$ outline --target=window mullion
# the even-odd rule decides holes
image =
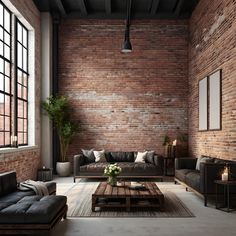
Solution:
[[[15,95],[16,99],[15,104],[16,102],[16,117],[15,115],[16,123],[16,131],[18,138],[18,145],[28,145],[28,75],[29,77],[28,70],[28,31],[24,25],[16,18],[16,39],[15,43],[16,49],[16,53],[15,57],[16,57],[15,79],[16,93]],[[17,54],[21,51],[21,55]],[[18,59],[21,60],[19,64]],[[21,81],[18,81],[20,77]],[[20,39],[19,37],[20,34]]]
[[[1,78],[0,83],[1,83],[0,100],[0,110],[1,108],[0,117],[0,123],[1,127],[0,134],[0,147],[9,147],[11,144],[11,131],[12,133],[11,126],[12,126],[11,119],[11,106],[12,90],[11,85],[12,79],[12,75],[11,71],[12,67],[12,57],[11,52],[12,46],[11,41],[12,43],[12,35],[11,26],[12,22],[11,20],[12,14],[4,4],[0,1],[1,8],[2,10],[2,14],[0,14],[1,20],[1,25],[0,27],[2,31],[2,35],[1,42],[2,48],[0,56],[0,64],[1,70],[0,74]]]
[[[18,111],[17,100],[18,95],[17,82],[17,66],[18,62],[17,51],[17,34],[18,36],[17,27],[17,18],[18,17],[14,16],[14,57],[15,61],[14,68],[14,136],[18,136],[17,133],[18,128],[17,125],[18,125],[17,122]]]

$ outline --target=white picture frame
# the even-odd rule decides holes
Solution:
[[[199,131],[204,131],[208,130],[208,82],[207,77],[206,77],[199,81]]]
[[[209,82],[208,80],[209,86],[209,130],[220,130],[221,128],[221,70],[218,70],[209,76]]]

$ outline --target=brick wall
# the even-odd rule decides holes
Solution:
[[[235,105],[236,99],[236,39],[235,35],[236,29],[236,2],[229,0],[215,0],[215,1],[201,0],[194,12],[190,20],[189,64],[189,90],[190,94],[189,99],[189,134],[190,138],[189,142],[190,154],[197,156],[203,154],[226,159],[236,159],[236,109]],[[198,82],[207,75],[219,69],[222,69],[222,131],[216,131],[198,132]]]
[[[11,151],[7,150],[7,151],[0,150],[0,173],[7,171],[14,170],[17,172],[18,182],[27,179],[35,179],[36,177],[37,169],[40,163],[40,101],[40,13],[32,1],[24,0],[11,0],[11,2],[15,7],[23,16],[35,29],[35,53],[36,57],[35,66],[35,94],[36,98],[35,103],[35,115],[36,123],[35,121],[36,129],[36,146],[32,148],[28,149],[20,148],[17,150]]]
[[[36,177],[37,169],[40,162],[39,155],[39,151],[36,149],[32,148],[32,149],[22,151],[18,151],[6,153],[4,155],[4,159],[2,154],[0,157],[0,173],[8,171],[13,171],[14,169],[17,173],[17,181],[23,181],[29,179],[35,179]]]
[[[188,87],[187,69],[188,41],[188,22],[183,20],[177,21],[165,21],[161,20],[145,21],[133,21],[131,27],[131,40],[133,47],[133,53],[123,55],[120,51],[124,37],[125,21],[89,20],[64,20],[60,23],[59,32],[59,79],[60,93],[70,96],[73,112],[73,117],[82,123],[82,131],[75,139],[70,148],[70,156],[80,152],[80,148],[88,148],[103,149],[113,151],[154,150],[159,153],[163,153],[164,149],[162,145],[164,135],[167,134],[174,139],[181,133],[187,133],[188,125],[187,109]]]

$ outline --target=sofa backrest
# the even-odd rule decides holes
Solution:
[[[108,162],[134,162],[134,152],[110,152],[109,155],[106,156]]]
[[[7,172],[0,174],[0,196],[2,196],[8,194],[17,190],[17,183],[16,176],[16,172],[12,171],[11,172]]]

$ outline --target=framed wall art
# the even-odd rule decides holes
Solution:
[[[221,70],[218,70],[209,76],[209,82],[208,80],[209,88],[209,130],[220,130],[221,128],[221,84]]]
[[[199,131],[204,131],[208,129],[208,84],[207,77],[206,77],[199,81]]]

